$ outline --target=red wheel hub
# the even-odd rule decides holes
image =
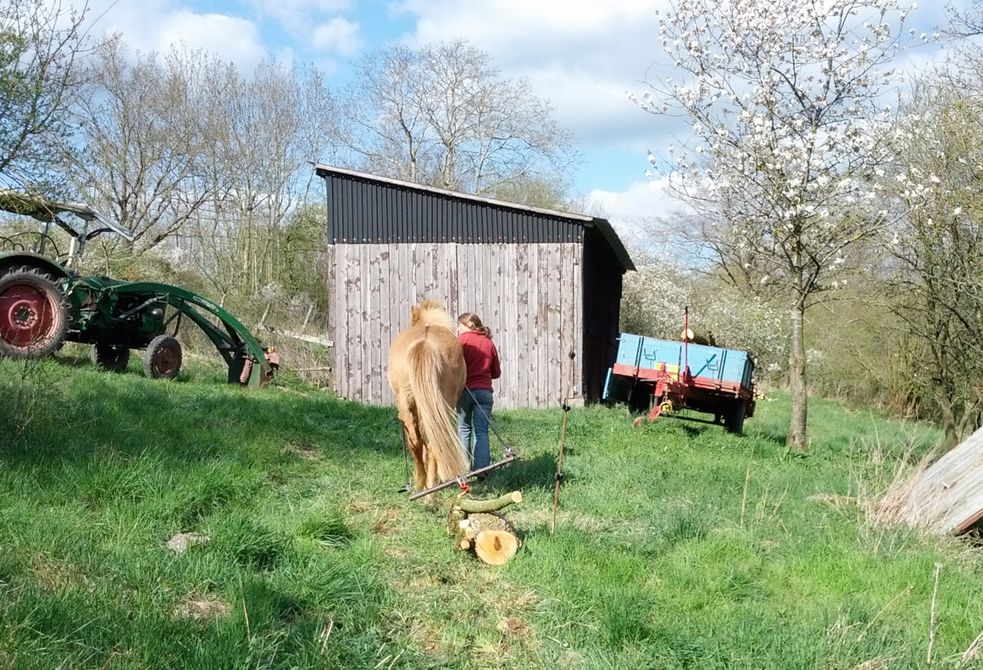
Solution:
[[[165,375],[173,373],[178,363],[178,356],[176,351],[169,347],[162,347],[157,353],[154,360],[154,364],[156,368],[160,373]]]
[[[28,285],[15,285],[9,287],[0,294],[0,337],[13,346],[26,347],[43,339],[53,328],[55,317],[55,310],[46,293]]]

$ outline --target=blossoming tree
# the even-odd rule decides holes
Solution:
[[[789,383],[793,405],[788,445],[794,451],[806,451],[807,386],[803,330],[805,310],[842,279],[848,253],[855,244],[875,234],[886,221],[875,176],[892,157],[891,145],[883,139],[892,114],[884,99],[896,77],[891,65],[900,50],[919,37],[902,31],[909,10],[897,0],[687,0],[673,3],[660,17],[661,44],[680,74],[657,83],[635,100],[646,112],[682,115],[691,125],[691,139],[662,157],[649,153],[655,168],[668,170],[674,191],[700,214],[702,241],[729,281],[755,295],[766,292],[783,300],[789,315]]]

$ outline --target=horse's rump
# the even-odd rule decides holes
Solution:
[[[458,436],[455,406],[466,381],[466,367],[454,320],[444,309],[439,301],[425,299],[411,309],[411,325],[396,335],[391,346],[387,375],[395,396],[399,417],[404,426],[407,446],[414,460],[414,481],[418,490],[436,484],[438,478],[443,481],[454,479],[468,471],[468,459]]]
[[[459,340],[450,330],[443,334],[440,329],[425,327],[422,337],[410,345],[406,353],[408,381],[419,419],[420,426],[426,436],[427,446],[436,460],[438,476],[443,482],[458,477],[468,470],[468,462],[457,433],[456,410],[456,401],[464,386],[463,366],[455,359],[461,357]]]

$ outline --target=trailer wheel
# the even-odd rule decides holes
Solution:
[[[126,369],[129,359],[129,348],[117,345],[111,345],[103,343],[97,343],[93,345],[90,355],[91,361],[108,371],[115,372],[122,372]]]
[[[49,276],[36,269],[28,267],[16,267],[0,276],[0,355],[22,359],[41,358],[54,352],[64,340],[68,319],[64,305],[62,291]]]
[[[182,347],[177,339],[168,335],[160,335],[152,339],[147,347],[144,356],[144,369],[145,375],[152,378],[174,379],[178,374],[182,364]]]
[[[740,401],[733,404],[727,411],[724,416],[724,425],[728,432],[739,434],[743,433],[743,428],[746,412],[746,405],[744,401]]]
[[[652,401],[652,386],[645,383],[636,383],[631,389],[628,400],[628,406],[631,413],[642,413],[646,412],[650,409]]]

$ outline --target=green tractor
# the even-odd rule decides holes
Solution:
[[[183,318],[188,318],[203,331],[227,363],[229,382],[259,387],[269,381],[280,364],[276,352],[262,347],[243,324],[220,306],[199,295],[175,286],[152,282],[127,282],[100,276],[82,276],[73,269],[87,242],[101,233],[114,232],[132,241],[132,234],[86,205],[54,202],[12,191],[0,191],[0,209],[33,217],[43,223],[41,232],[29,234],[33,241],[29,245],[18,236],[0,237],[0,356],[25,359],[50,356],[66,341],[92,344],[92,359],[106,370],[121,371],[127,366],[130,350],[143,350],[143,368],[148,377],[169,379],[176,377],[182,366],[182,346],[176,337]],[[70,236],[72,246],[66,255],[59,254],[49,226],[56,225]]]

